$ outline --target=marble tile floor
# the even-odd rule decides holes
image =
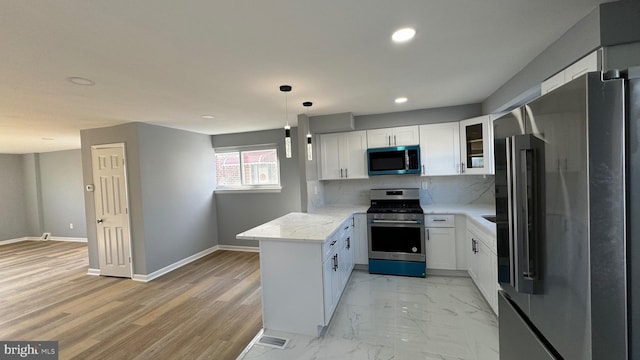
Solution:
[[[415,278],[369,274],[362,271],[354,271],[324,337],[317,338],[266,330],[266,334],[291,339],[284,351],[255,343],[244,355],[241,360],[289,360],[356,359],[379,360],[398,359],[447,360],[498,360],[498,320],[482,297],[470,278],[456,277],[439,277]]]

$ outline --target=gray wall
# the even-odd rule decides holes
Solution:
[[[532,88],[537,88],[537,93],[533,90],[533,95],[524,97],[522,102],[540,94],[540,83],[564,68],[596,49],[600,46],[600,38],[599,17],[600,9],[597,7],[588,15],[572,27],[562,36],[529,63],[519,72],[487,98],[483,103],[483,113],[488,114],[507,110],[520,104],[511,103],[513,99],[519,97],[525,93],[530,93]]]
[[[40,185],[42,228],[43,232],[50,232],[52,236],[86,238],[87,236],[84,195],[82,172],[82,159],[80,150],[66,150],[39,154],[39,174],[29,174],[28,178],[33,177]],[[70,229],[70,223],[74,228]]]
[[[146,253],[146,268],[147,274],[217,245],[217,236],[216,213],[213,193],[215,181],[215,161],[210,136],[202,134],[145,124],[138,124],[140,176],[144,219],[144,246]]]
[[[389,113],[355,116],[355,126],[356,130],[364,130],[399,126],[416,125],[438,123],[458,121],[482,115],[482,108],[481,104],[468,104],[463,105],[426,109]]]
[[[28,225],[24,200],[24,179],[22,161],[22,155],[0,154],[0,241],[27,236],[28,230]]]
[[[130,229],[132,244],[132,254],[135,274],[146,274],[146,259],[145,255],[143,214],[138,141],[138,123],[130,123],[111,127],[81,130],[82,171],[84,184],[93,184],[91,152],[91,145],[118,143],[124,143],[127,162],[127,180],[129,201]],[[96,231],[95,201],[92,193],[84,197],[85,201],[85,213],[87,225],[88,250],[89,254],[89,268],[99,269],[99,264]]]
[[[552,44],[497,90],[483,102],[483,114],[496,113],[511,109],[539,95],[541,82],[593,51],[601,47],[613,47],[609,52],[606,48],[603,63],[604,69],[624,68],[636,64],[639,57],[637,53],[638,46],[617,46],[640,41],[640,23],[638,19],[640,15],[640,1],[617,1],[602,4],[594,9]]]
[[[211,247],[217,245],[215,202],[212,195],[214,170],[214,161],[209,136],[141,123],[131,123],[115,126],[81,131],[83,178],[85,184],[93,184],[91,157],[91,145],[125,143],[127,163],[127,177],[134,274],[146,275]],[[99,268],[95,222],[95,202],[93,196],[85,196],[85,208],[89,246],[90,268]]]
[[[214,148],[219,147],[250,145],[274,143],[278,145],[278,150],[282,191],[278,193],[219,193],[215,194],[217,207],[218,237],[220,244],[239,246],[258,246],[258,242],[250,240],[238,240],[234,237],[239,233],[286,214],[290,212],[301,211],[301,193],[299,161],[299,147],[292,145],[292,158],[288,159],[284,158],[284,131],[280,129],[222,135],[214,135],[211,140]],[[297,144],[298,128],[292,128],[292,144]]]

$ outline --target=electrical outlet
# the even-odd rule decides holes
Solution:
[[[73,223],[70,223],[69,225],[69,229],[74,229],[74,227]]]
[[[425,190],[428,188],[428,181],[422,181],[421,188]]]

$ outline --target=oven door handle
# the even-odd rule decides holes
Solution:
[[[420,220],[384,220],[374,219],[370,222],[373,223],[400,224],[421,224]]]

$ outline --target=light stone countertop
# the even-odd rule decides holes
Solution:
[[[341,206],[333,207],[329,206],[321,209],[312,213],[293,212],[285,215],[236,235],[236,239],[249,240],[268,240],[318,242],[324,242],[336,232],[344,221],[353,214],[357,212],[366,212],[367,207],[357,206]]]
[[[318,242],[324,242],[335,233],[346,219],[356,213],[366,213],[368,206],[358,205],[351,206],[347,205],[340,205],[336,206],[327,206],[316,210],[311,213],[293,212],[248,230],[236,235],[236,239],[249,240],[268,240]],[[496,232],[495,224],[483,218],[482,215],[495,215],[495,208],[489,205],[443,204],[445,205],[422,205],[425,214],[462,214],[473,220],[475,224],[495,236]]]

